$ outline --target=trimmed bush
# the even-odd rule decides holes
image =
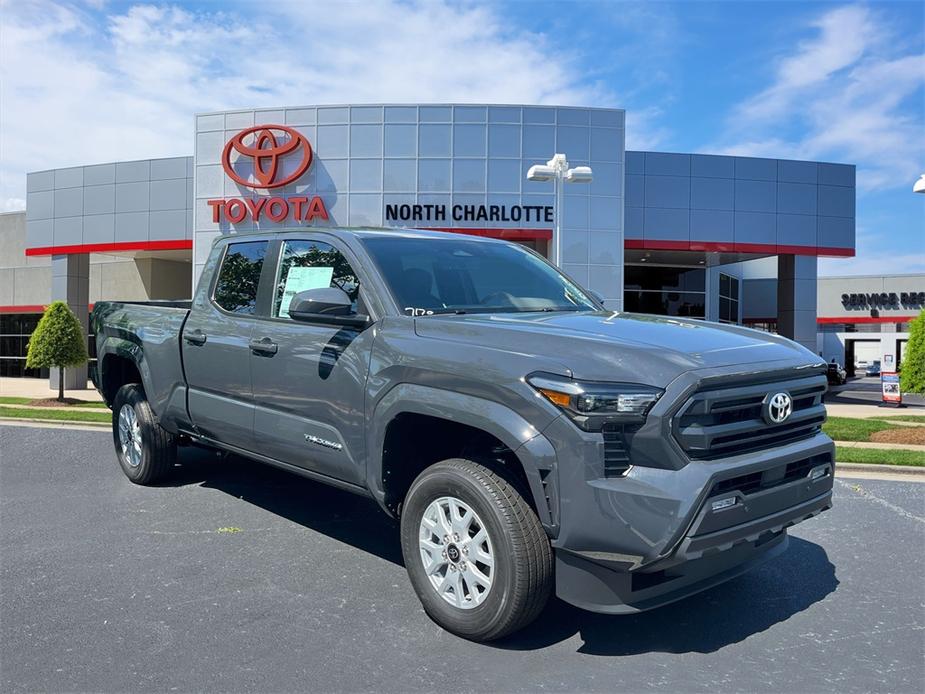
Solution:
[[[82,365],[88,361],[87,338],[79,321],[64,301],[55,301],[47,307],[29,341],[26,364],[27,368],[59,368],[59,384],[58,401],[64,401],[64,367],[74,367]]]
[[[900,382],[902,392],[911,393],[925,393],[925,308],[910,324],[910,334],[901,365]]]

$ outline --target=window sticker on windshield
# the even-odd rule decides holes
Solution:
[[[430,309],[410,307],[405,307],[405,311],[412,316],[418,316],[433,315],[434,311]]]
[[[311,289],[330,287],[334,267],[291,267],[286,278],[283,296],[280,304],[279,317],[289,317],[289,306],[293,297],[298,293]]]

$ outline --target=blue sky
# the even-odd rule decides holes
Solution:
[[[468,101],[610,106],[626,108],[628,148],[806,158],[858,165],[858,258],[821,260],[823,274],[925,272],[925,195],[912,195],[910,186],[925,169],[925,3],[877,3],[724,2],[720,3],[538,2],[268,2],[256,3],[50,2],[46,0],[0,0],[0,210],[23,208],[26,171],[107,160],[189,154],[192,150],[192,113],[223,108],[362,101]]]

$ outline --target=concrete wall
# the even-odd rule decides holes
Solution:
[[[903,293],[920,295],[925,292],[925,275],[921,274],[897,275],[818,277],[814,284],[818,316],[825,318],[844,318],[846,322],[870,317],[870,306],[845,306],[842,301],[842,294],[896,294],[899,298]],[[776,289],[778,281],[776,277],[745,278],[745,297],[744,318],[774,318],[777,314],[777,298]],[[888,303],[875,305],[879,317],[884,319],[895,318],[897,322],[903,322],[916,316],[925,305],[918,303],[898,304],[894,305]]]
[[[124,299],[133,300],[190,298],[191,262],[158,258],[136,258],[106,254],[89,254],[89,302]],[[27,238],[27,212],[0,213],[0,305],[9,307],[46,305],[51,301],[52,276],[50,256],[26,256]]]
[[[818,280],[819,315],[825,317],[843,317],[849,319],[871,315],[871,308],[875,309],[881,318],[896,317],[914,317],[925,305],[920,295],[925,294],[925,274],[908,274],[903,275],[823,277]],[[863,294],[894,294],[901,300],[897,303],[886,302],[843,304],[842,295]],[[902,293],[918,295],[918,300],[901,303]]]
[[[623,110],[514,106],[461,105],[362,105],[255,110],[201,114],[196,118],[194,251],[195,277],[202,268],[213,240],[220,234],[255,228],[253,222],[216,222],[206,200],[231,197],[254,197],[254,191],[231,180],[223,171],[219,160],[225,143],[242,129],[263,123],[290,125],[308,138],[316,156],[310,170],[296,182],[272,191],[274,196],[320,195],[330,214],[329,225],[383,226],[385,206],[391,203],[448,204],[553,205],[553,183],[527,182],[526,171],[533,164],[546,162],[556,152],[565,152],[571,165],[591,165],[595,173],[592,185],[567,185],[563,214],[562,265],[579,282],[603,295],[614,309],[622,307],[624,118]],[[456,222],[449,218],[440,222],[409,222],[407,226],[441,227],[552,228],[550,223]],[[258,228],[279,228],[280,224],[264,221]]]
[[[25,212],[0,213],[0,306],[35,305],[47,304],[50,300],[51,284],[50,257],[25,257],[27,226]]]
[[[625,234],[627,240],[666,241],[679,243],[704,242],[766,245],[775,253],[774,245],[807,247],[814,254],[816,247],[854,250],[855,243],[855,167],[851,165],[742,157],[626,151]]]

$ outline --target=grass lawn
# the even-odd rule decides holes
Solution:
[[[881,420],[861,419],[842,417],[829,417],[823,427],[823,431],[836,441],[868,441],[871,434],[885,430],[898,428],[897,426]]]
[[[27,419],[55,420],[67,422],[89,422],[110,423],[112,416],[110,411],[100,412],[84,410],[60,410],[44,408],[21,408],[6,406],[0,408],[0,417],[5,417]]]
[[[0,405],[27,405],[37,399],[35,398],[8,396],[0,396]],[[101,402],[89,401],[71,405],[61,402],[61,406],[78,408],[99,409],[107,409],[105,403]]]
[[[881,464],[903,466],[925,467],[925,452],[920,451],[892,449],[859,448],[836,446],[836,463],[854,463]]]

